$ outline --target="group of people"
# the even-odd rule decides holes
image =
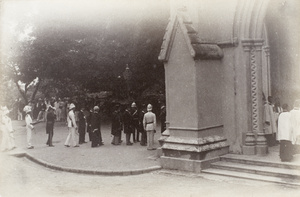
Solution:
[[[121,112],[121,108],[120,104],[115,104],[111,117],[111,133],[113,137],[111,144],[116,145],[120,145],[122,142],[122,130],[126,136],[126,145],[130,146],[134,143],[139,142],[143,146],[148,146],[147,150],[154,150],[154,134],[156,131],[156,116],[152,111],[152,105],[148,103],[147,108],[144,104],[143,107],[140,111],[134,101],[133,103],[126,108],[124,112]],[[91,142],[91,147],[98,147],[104,145],[101,133],[101,122],[100,109],[98,105],[94,106],[92,110],[90,110],[85,107],[81,107],[80,110],[74,110],[77,108],[73,102],[69,104],[66,120],[69,133],[64,144],[67,147],[79,147],[79,144],[87,143],[85,140],[86,131],[89,135],[89,138]],[[52,142],[53,134],[54,124],[57,119],[56,107],[50,104],[45,109],[46,132],[48,135],[48,139],[46,144],[52,147],[54,146]],[[35,148],[32,144],[32,132],[34,131],[35,125],[43,120],[38,118],[34,122],[32,116],[32,103],[24,107],[27,136],[27,148],[30,149]],[[161,112],[165,111],[163,107]],[[131,135],[133,139],[131,140]]]
[[[278,134],[277,139],[279,140],[280,144],[280,155],[281,161],[291,161],[297,149],[297,146],[300,145],[300,100],[296,100],[294,104],[294,108],[290,111],[289,112],[289,107],[287,104],[283,104],[282,108],[283,112],[279,114],[278,121]]]
[[[268,146],[270,147],[275,145],[280,144],[279,154],[281,161],[291,161],[297,149],[297,146],[300,145],[300,100],[295,100],[294,107],[290,112],[288,104],[284,104],[281,106],[278,98],[274,100],[272,96],[269,96],[267,101],[265,102],[264,109],[264,130]]]
[[[123,116],[120,111],[120,106],[117,104],[114,111],[112,115],[112,130],[111,134],[114,136],[112,144],[117,145],[121,144],[121,132],[123,129],[126,136],[126,145],[131,145],[135,142],[139,142],[143,146],[149,145],[147,147],[148,150],[155,150],[154,143],[154,134],[156,131],[156,115],[152,111],[152,104],[148,104],[146,109],[144,104],[142,108],[139,111],[135,102],[133,102],[130,107],[126,108]],[[132,135],[133,139],[133,143],[130,141]],[[140,136],[141,133],[141,138]]]

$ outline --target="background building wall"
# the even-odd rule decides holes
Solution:
[[[299,57],[300,51],[300,1],[294,0],[272,0],[269,4],[265,21],[269,38],[270,52],[271,80],[271,87],[272,95],[280,98],[281,104],[288,103],[291,107],[295,99],[300,98],[300,61]]]

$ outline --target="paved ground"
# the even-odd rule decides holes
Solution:
[[[98,176],[83,174],[78,174],[59,171],[47,168],[30,161],[24,157],[20,158],[12,157],[5,153],[0,153],[0,196],[28,196],[32,197],[39,196],[149,196],[208,196],[243,196],[247,197],[258,196],[290,196],[295,197],[300,196],[300,192],[299,188],[295,188],[263,182],[205,174],[199,174],[177,171],[160,170],[133,176]],[[124,143],[119,146],[114,146],[110,144],[111,140],[109,124],[103,124],[102,131],[105,145],[101,147],[91,149],[90,142],[78,148],[68,148],[64,147],[64,142],[67,135],[67,130],[64,123],[58,123],[55,128],[54,143],[55,147],[52,148],[45,145],[47,137],[44,123],[37,125],[34,140],[35,149],[29,150],[26,149],[26,135],[23,121],[14,121],[16,143],[18,147],[14,152],[20,152],[25,151],[36,158],[45,162],[68,168],[74,168],[98,170],[102,171],[113,170],[117,171],[141,169],[159,165],[159,160],[156,156],[156,151],[147,151],[145,147],[136,144],[127,147]],[[276,161],[278,158],[278,153],[272,154],[272,156]],[[161,134],[156,133],[156,141]]]
[[[48,136],[45,131],[45,123],[41,123],[37,124],[35,129],[36,133],[33,136],[33,141],[34,149],[26,149],[26,133],[24,125],[24,121],[14,121],[13,124],[15,131],[15,140],[18,148],[11,152],[20,152],[25,151],[35,158],[45,162],[67,168],[86,169],[100,171],[108,171],[112,170],[117,171],[143,169],[159,165],[159,160],[156,155],[156,151],[148,151],[146,147],[142,146],[138,143],[135,143],[131,146],[126,146],[125,141],[125,135],[122,136],[124,142],[118,146],[111,145],[112,136],[110,134],[110,126],[107,122],[102,124],[102,133],[104,144],[104,146],[95,148],[91,148],[91,142],[83,144],[78,148],[70,147],[68,148],[63,145],[68,134],[67,128],[65,123],[59,122],[55,123],[55,128],[53,140],[53,145],[56,147],[50,147],[45,144]],[[158,132],[155,136],[155,146],[159,147],[157,139],[161,136]],[[90,141],[87,133],[86,135],[86,141]]]
[[[233,197],[237,196],[248,197],[300,197],[300,192],[299,188],[294,188],[263,182],[259,182],[232,178],[228,177],[212,176],[205,174],[197,174],[182,172],[178,172],[164,173],[163,170],[132,176],[99,176],[71,173],[53,170],[36,164],[24,158],[19,158],[13,157],[0,153],[0,197],[42,197],[46,196],[81,197],[106,196],[127,197],[162,197],[166,196],[179,197],[194,197],[198,196],[213,197]]]

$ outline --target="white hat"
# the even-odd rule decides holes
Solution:
[[[26,105],[23,110],[23,111],[27,113],[31,111],[31,106],[27,105]]]
[[[1,114],[4,115],[8,114],[10,112],[6,106],[2,107],[1,108]]]
[[[74,108],[75,108],[75,106],[72,102],[69,107],[70,110]]]
[[[149,104],[147,106],[147,111],[151,111],[152,110],[152,106],[153,105]]]
[[[135,102],[134,101],[131,105],[131,107],[137,107]]]
[[[101,109],[97,106],[94,106],[93,110],[94,108],[94,111],[99,111]]]

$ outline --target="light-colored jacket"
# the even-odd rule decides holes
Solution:
[[[294,109],[290,111],[291,121],[291,127],[292,131],[293,139],[292,143],[294,144],[298,144],[299,146],[300,142],[300,110],[298,109]]]
[[[156,115],[150,111],[151,112],[148,112],[144,115],[143,122],[144,129],[147,131],[156,130]]]
[[[73,110],[72,110],[68,112],[68,116],[67,121],[68,127],[77,127],[75,118],[75,114],[74,114]]]
[[[292,141],[292,137],[291,122],[291,116],[290,112],[283,112],[279,115],[278,120],[278,131],[277,140],[285,140]]]
[[[26,114],[25,118],[26,128],[28,129],[32,129],[35,127],[30,123],[32,123],[32,119],[30,115],[31,114]]]

